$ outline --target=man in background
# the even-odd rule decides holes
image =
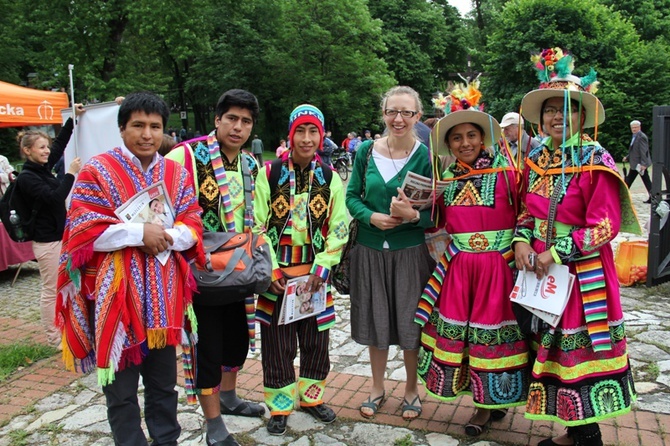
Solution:
[[[521,164],[531,149],[535,148],[540,145],[539,141],[529,136],[524,129],[524,119],[517,113],[511,112],[504,115],[500,125],[502,127],[504,136],[508,142],[514,160],[521,160]],[[518,153],[520,148],[521,152],[519,157]]]
[[[263,144],[258,135],[254,135],[251,146],[252,146],[252,153],[258,162],[258,165],[261,166],[263,165]]]
[[[648,204],[651,203],[651,181],[648,173],[648,169],[651,165],[652,161],[650,156],[648,138],[641,130],[641,122],[637,120],[632,120],[630,124],[632,135],[631,144],[630,142],[628,155],[623,158],[624,163],[629,161],[630,167],[628,174],[625,179],[626,184],[630,187],[638,175],[641,177],[646,189],[649,194],[649,198],[644,203]]]

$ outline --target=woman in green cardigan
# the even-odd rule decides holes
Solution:
[[[351,252],[351,309],[352,337],[358,344],[368,345],[373,379],[368,398],[360,407],[361,416],[372,418],[384,402],[385,396],[384,379],[390,345],[398,345],[402,350],[407,377],[402,413],[404,419],[411,420],[421,415],[421,405],[417,382],[417,368],[420,327],[412,321],[420,296],[435,264],[425,244],[424,230],[432,225],[430,210],[416,211],[400,188],[407,173],[412,172],[430,178],[432,174],[428,148],[418,140],[414,131],[414,125],[421,117],[422,107],[418,93],[409,87],[397,86],[388,91],[382,99],[382,111],[386,128],[385,137],[364,143],[359,148],[346,196],[346,204],[352,217],[360,221],[355,245]]]

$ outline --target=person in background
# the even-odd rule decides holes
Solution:
[[[262,141],[258,136],[259,135],[254,135],[251,145],[252,153],[256,159],[259,166],[263,166],[263,153],[264,147]]]
[[[630,127],[632,134],[632,138],[629,147],[628,155],[623,158],[623,162],[629,162],[630,166],[629,172],[625,179],[626,183],[629,189],[639,174],[649,195],[649,198],[643,202],[647,204],[651,203],[651,190],[652,184],[649,176],[648,169],[652,164],[649,147],[648,137],[641,130],[641,123],[637,119],[630,122]]]
[[[550,48],[533,57],[533,64],[541,80],[540,88],[525,94],[521,104],[524,118],[534,124],[540,124],[546,137],[539,146],[528,154],[523,172],[521,190],[522,205],[518,216],[513,246],[517,269],[534,271],[540,280],[554,264],[565,265],[575,277],[564,312],[556,327],[539,323],[532,340],[537,349],[532,371],[525,415],[529,419],[557,422],[566,427],[568,433],[541,441],[538,446],[573,445],[602,446],[603,442],[598,422],[629,412],[636,395],[628,354],[624,320],[611,242],[621,230],[637,234],[641,232],[626,186],[618,173],[614,159],[600,144],[583,138],[584,129],[596,127],[605,121],[605,111],[601,102],[592,92],[596,78],[594,70],[582,78],[572,75],[572,56],[560,48]]]
[[[286,145],[286,140],[282,139],[280,141],[280,145],[277,147],[276,152],[276,157],[279,158],[283,155],[283,153],[289,150],[287,146]]]
[[[165,134],[164,133],[162,140],[161,145],[158,152],[161,156],[166,156],[177,143],[173,137],[169,135]]]
[[[342,141],[342,145],[341,146],[344,150],[349,151],[349,145],[351,141],[351,140],[355,138],[354,134],[351,132],[349,133],[348,133],[346,138]]]
[[[366,141],[371,140],[373,139],[371,135],[371,131],[366,129],[364,132],[364,140]]]
[[[430,208],[420,212],[413,208],[400,188],[407,173],[412,172],[428,178],[433,178],[428,148],[417,139],[414,129],[422,114],[422,104],[417,92],[407,86],[398,86],[387,91],[382,100],[381,111],[386,126],[387,136],[362,144],[354,166],[347,190],[346,202],[350,215],[359,221],[356,243],[350,253],[350,269],[351,329],[352,337],[357,343],[368,346],[373,380],[366,400],[359,406],[362,417],[372,418],[385,400],[385,375],[390,345],[397,345],[402,349],[407,378],[401,411],[404,419],[411,420],[418,417],[422,411],[418,385],[417,365],[420,342],[420,326],[414,323],[414,314],[423,289],[436,265],[425,244],[424,230],[433,226]]]
[[[442,255],[430,281],[424,290],[414,321],[423,327],[421,340],[422,348],[419,358],[419,377],[424,382],[428,393],[441,401],[452,401],[464,394],[471,394],[476,410],[464,429],[468,436],[479,436],[492,420],[498,420],[506,415],[508,408],[525,404],[529,379],[529,346],[515,319],[509,297],[514,285],[514,255],[511,249],[518,206],[518,190],[516,186],[516,170],[504,151],[496,144],[502,134],[496,119],[480,110],[478,80],[466,86],[457,86],[451,94],[453,100],[447,103],[459,108],[444,107],[446,116],[434,125],[432,136],[434,153],[451,153],[453,162],[443,171],[442,178],[448,184],[438,201],[441,225],[451,236],[451,242]]]
[[[247,90],[231,89],[221,95],[215,107],[214,130],[207,135],[187,142],[173,148],[168,157],[185,166],[187,170],[193,173],[198,202],[203,210],[202,219],[205,230],[212,232],[251,232],[253,224],[253,215],[248,215],[245,207],[244,172],[248,168],[253,192],[259,169],[255,158],[241,150],[258,119],[259,109],[257,98]],[[195,388],[206,419],[207,444],[220,446],[238,444],[228,432],[221,414],[260,417],[265,413],[264,407],[257,403],[240,399],[236,394],[238,372],[243,368],[250,346],[255,349],[255,325],[247,323],[254,320],[254,296],[243,296],[240,300],[238,293],[232,292],[229,297],[229,304],[213,305],[194,296],[194,309],[198,322],[198,341],[195,358],[196,364]]]
[[[143,428],[138,393],[140,375],[144,388],[144,415],[152,445],[177,445],[181,430],[177,417],[178,394],[177,389],[176,346],[182,342],[184,324],[196,324],[191,318],[192,278],[188,262],[196,257],[204,258],[200,212],[188,172],[179,165],[157,154],[169,115],[168,105],[152,92],[129,93],[120,107],[117,120],[123,144],[93,158],[84,166],[74,187],[64,237],[58,284],[60,296],[57,313],[62,324],[63,338],[63,358],[67,369],[96,370],[106,401],[108,418],[115,446],[148,446]],[[175,210],[175,224],[170,229],[151,223],[124,223],[115,214],[115,210],[127,203],[140,191],[162,181]],[[168,251],[165,264],[158,260],[157,255]]]
[[[317,150],[317,154],[321,157],[321,159],[325,165],[331,165],[332,163],[331,157],[334,151],[337,150],[337,145],[332,141],[331,136],[331,132],[327,131],[324,138],[323,145],[321,149]]]
[[[21,173],[17,178],[17,192],[23,201],[32,204],[33,209],[37,209],[35,220],[32,247],[40,272],[41,285],[40,300],[41,321],[47,336],[47,342],[52,346],[62,348],[60,333],[54,322],[57,293],[58,265],[66,217],[66,199],[75,181],[75,176],[81,168],[81,159],[77,157],[72,160],[62,182],[55,178],[52,173],[53,166],[62,156],[73,132],[74,122],[72,118],[68,118],[53,143],[46,133],[32,130],[21,132],[17,135],[21,154],[26,160]],[[84,112],[83,104],[75,104],[75,117]]]
[[[6,190],[9,185],[10,181],[10,176],[14,171],[14,167],[11,165],[6,157],[0,154],[0,196],[2,196]]]
[[[287,418],[292,412],[297,395],[301,409],[323,423],[335,421],[336,415],[323,401],[327,377],[330,370],[329,347],[329,330],[335,323],[333,299],[327,282],[331,268],[339,262],[342,250],[348,238],[347,218],[343,186],[339,176],[333,174],[331,167],[318,159],[316,152],[322,145],[324,137],[324,118],[319,108],[304,103],[294,109],[289,118],[289,138],[291,150],[262,169],[258,176],[254,203],[256,224],[254,231],[263,235],[272,248],[273,270],[273,281],[268,291],[258,296],[257,317],[261,324],[263,379],[266,405],[270,408],[271,417],[266,428],[271,435],[282,435],[286,432]],[[287,324],[279,324],[280,311],[288,278],[307,276],[304,292],[315,294],[325,281],[327,292],[325,309],[322,313]],[[299,346],[300,350],[299,376],[296,383],[294,363]],[[277,183],[270,184],[274,177]]]
[[[509,145],[512,158],[519,167],[523,168],[523,161],[529,152],[541,144],[538,140],[529,136],[524,128],[524,119],[517,113],[511,112],[504,115],[500,125],[503,130],[503,134]],[[519,155],[519,148],[522,150]]]

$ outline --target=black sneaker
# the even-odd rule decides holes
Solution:
[[[336,419],[336,415],[333,410],[328,407],[324,404],[321,404],[316,406],[302,407],[301,409],[311,415],[316,419],[322,422],[327,424],[332,422]]]
[[[286,430],[287,422],[287,415],[272,415],[267,425],[267,429],[269,434],[277,436],[281,436],[285,434]]]

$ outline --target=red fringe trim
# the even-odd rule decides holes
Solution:
[[[79,268],[87,262],[92,258],[94,254],[93,244],[92,242],[83,246],[78,250],[70,253],[72,261],[71,264],[73,269]]]
[[[119,371],[120,371],[131,365],[137,365],[141,364],[142,360],[146,356],[142,349],[141,344],[138,344],[123,350],[119,363]]]

